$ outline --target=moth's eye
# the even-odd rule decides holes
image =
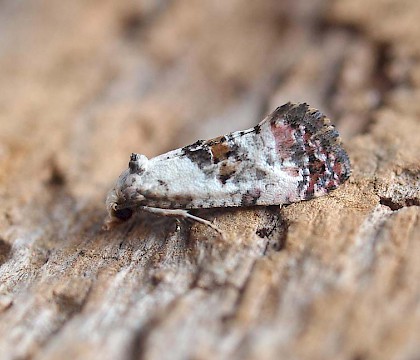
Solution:
[[[125,209],[120,209],[115,211],[114,214],[118,219],[125,221],[129,219],[132,216],[133,212],[134,211],[128,208],[123,208]]]

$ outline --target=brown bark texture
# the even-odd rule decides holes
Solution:
[[[420,359],[420,344],[420,2],[416,0],[256,1],[168,0],[16,1],[2,0],[0,6],[0,359]],[[337,126],[353,165],[351,180],[328,196],[283,207],[215,209],[195,213],[217,225],[226,235],[222,240],[207,226],[141,215],[108,232],[101,229],[106,214],[104,196],[127,163],[131,151],[151,157],[192,142],[253,126],[266,114],[287,101],[306,102],[326,113]]]

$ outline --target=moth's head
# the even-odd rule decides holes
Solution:
[[[105,223],[104,228],[108,230],[114,226],[131,218],[134,212],[134,209],[145,199],[143,195],[141,195],[140,190],[142,181],[141,178],[147,167],[148,158],[143,155],[132,154],[129,163],[129,168],[122,173],[118,179],[114,187],[108,193],[106,201],[106,206],[108,213],[108,217]]]

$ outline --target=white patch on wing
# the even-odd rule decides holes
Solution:
[[[169,206],[165,199],[177,197],[190,198],[190,202],[182,206],[186,208],[200,208],[224,206],[241,206],[243,195],[248,195],[255,198],[255,205],[263,205],[284,204],[298,199],[297,188],[299,183],[302,179],[302,173],[295,177],[284,171],[285,167],[295,168],[295,164],[287,162],[281,163],[275,147],[275,140],[265,122],[260,130],[265,133],[256,135],[252,129],[246,130],[244,136],[237,132],[231,135],[236,146],[240,151],[234,155],[243,156],[247,159],[243,161],[225,161],[229,165],[235,167],[235,174],[224,183],[220,180],[220,164],[207,165],[204,169],[187,157],[182,155],[182,150],[178,149],[149,160],[147,171],[141,176],[142,182],[141,187],[142,191],[151,193],[155,203],[159,197],[165,205]],[[259,170],[264,173],[264,177],[258,180],[250,177],[246,172],[250,170],[250,166]],[[271,164],[267,164],[267,156],[276,160]],[[166,183],[168,188],[161,184]]]

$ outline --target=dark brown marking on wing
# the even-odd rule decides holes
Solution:
[[[195,143],[186,147],[182,148],[183,155],[187,156],[192,162],[203,168],[207,166],[212,165],[212,155],[210,149],[206,146],[204,146],[204,141],[200,140]]]
[[[210,149],[213,157],[213,161],[215,164],[227,159],[231,153],[231,149],[229,145],[225,142],[218,142],[211,146]]]
[[[251,206],[256,205],[257,202],[261,195],[261,191],[257,189],[252,189],[254,190],[248,190],[242,195],[241,202],[241,206]]]
[[[233,164],[230,164],[226,162],[220,165],[218,179],[220,180],[222,184],[224,184],[231,178],[235,175],[237,168],[238,167]]]
[[[167,183],[164,181],[159,179],[158,182],[159,185],[163,187],[166,192],[170,191],[169,190],[169,186],[168,183]]]
[[[256,180],[262,180],[267,176],[267,172],[262,169],[256,168],[255,171],[255,176]]]
[[[223,135],[221,136],[219,136],[209,140],[205,142],[208,145],[212,145],[217,143],[222,142],[225,140],[225,136]]]

